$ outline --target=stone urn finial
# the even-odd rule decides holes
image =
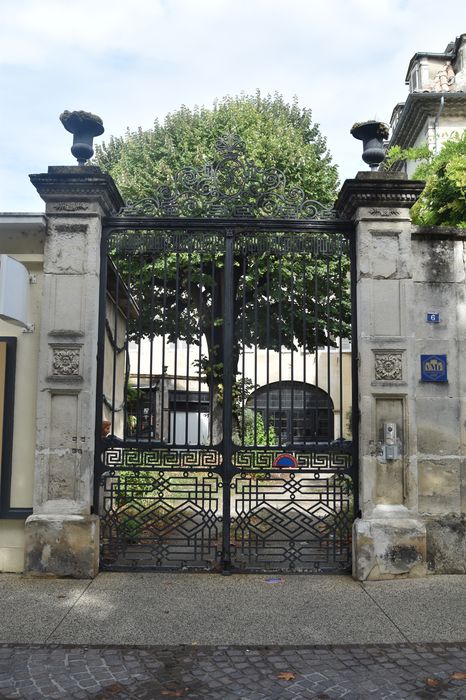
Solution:
[[[71,111],[66,110],[60,116],[60,120],[66,130],[73,134],[73,143],[71,151],[78,161],[78,165],[84,165],[93,155],[93,138],[104,133],[104,128],[102,120],[100,117],[91,113],[82,111]]]
[[[360,123],[355,123],[352,127],[350,133],[355,138],[363,141],[363,152],[362,157],[363,161],[369,165],[372,170],[376,170],[385,157],[384,140],[388,138],[389,128],[387,124],[373,120]]]

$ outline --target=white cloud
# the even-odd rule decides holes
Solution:
[[[454,19],[461,16],[462,0],[450,0],[448,16],[444,15],[441,26],[425,18],[438,16],[438,3],[431,0],[259,0],[82,0],[74,4],[60,0],[3,0],[0,30],[0,89],[4,100],[0,115],[0,165],[8,182],[25,183],[24,173],[46,169],[48,163],[73,162],[69,151],[70,139],[57,120],[62,109],[87,109],[103,117],[107,135],[123,133],[126,126],[148,128],[156,116],[161,118],[181,105],[211,104],[214,98],[245,91],[282,92],[288,99],[297,93],[301,105],[311,107],[344,178],[352,176],[360,166],[360,144],[352,140],[348,132],[353,121],[376,117],[387,120],[395,103],[405,98],[404,75],[410,57],[418,50],[442,51],[446,44],[465,29]],[[24,192],[15,197],[15,188],[8,185],[0,194],[0,209],[11,209],[16,201],[24,202]],[[37,197],[31,192],[31,203],[37,208]]]

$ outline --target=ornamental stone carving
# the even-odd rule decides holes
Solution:
[[[55,231],[58,233],[87,233],[89,227],[85,224],[59,224],[54,226]]]
[[[397,209],[387,209],[371,208],[368,213],[372,216],[389,217],[396,216],[400,216],[400,211]]]
[[[54,376],[68,376],[79,375],[80,353],[80,348],[53,348],[53,354],[52,367]]]
[[[390,351],[391,352],[379,352],[375,354],[375,380],[396,381],[402,380],[402,353]]]
[[[88,207],[86,204],[69,202],[64,202],[62,203],[54,203],[53,206],[54,210],[58,212],[69,212],[84,211],[88,211]]]

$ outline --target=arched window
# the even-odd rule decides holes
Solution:
[[[292,444],[310,444],[322,442],[329,442],[333,440],[334,430],[334,409],[332,400],[326,392],[319,388],[303,382],[283,381],[269,384],[258,389],[250,396],[247,402],[247,407],[260,413],[266,429],[273,428],[279,445]]]

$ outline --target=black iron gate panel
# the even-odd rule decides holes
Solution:
[[[101,343],[99,355],[98,456],[96,468],[96,507],[101,516],[102,568],[324,572],[349,568],[356,471],[351,416],[355,364],[351,347],[351,294],[349,238],[337,230],[335,222],[313,226],[288,222],[284,225],[209,220],[183,227],[182,221],[121,222],[104,233],[101,302]]]

